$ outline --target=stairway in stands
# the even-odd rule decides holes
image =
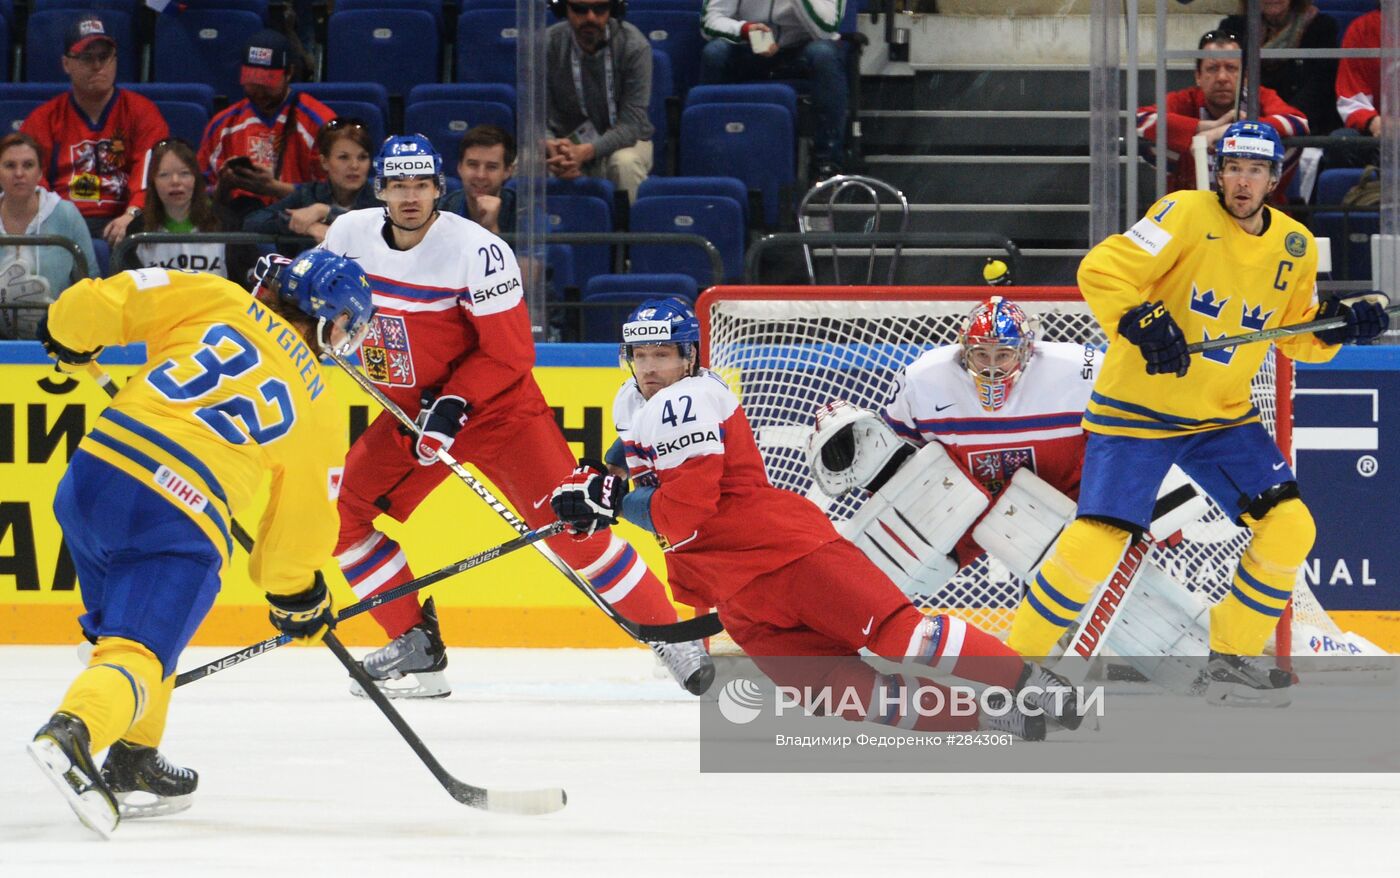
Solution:
[[[866,173],[900,188],[911,202],[911,230],[935,232],[985,231],[1009,236],[1025,256],[1016,283],[1073,283],[1076,266],[1087,245],[1089,189],[1089,74],[1087,70],[1014,68],[996,69],[919,70],[914,76],[865,76],[862,81],[862,127]],[[923,283],[980,283],[981,257],[939,258],[917,251],[907,254],[900,278]],[[1139,163],[1139,204],[1144,210],[1153,198],[1152,166]],[[1149,103],[1152,92],[1151,70],[1141,75],[1139,94]],[[1189,70],[1170,74],[1169,89],[1190,84]]]

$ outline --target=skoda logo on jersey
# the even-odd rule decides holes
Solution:
[[[709,441],[717,443],[722,441],[714,430],[700,430],[682,436],[676,439],[666,442],[660,442],[654,447],[658,457],[682,450],[694,444]]]
[[[412,155],[414,156],[393,156],[385,158],[383,164],[383,173],[385,177],[396,176],[408,176],[431,175],[437,172],[431,156]],[[399,145],[396,145],[394,150],[398,151]]]
[[[671,339],[671,323],[665,322],[643,320],[624,324],[622,334],[624,343],[635,343],[651,341],[665,341]]]

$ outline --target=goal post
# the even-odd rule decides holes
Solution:
[[[862,500],[849,495],[834,501],[815,488],[805,462],[805,444],[816,406],[839,397],[874,412],[884,408],[899,370],[932,347],[954,343],[968,312],[991,295],[1003,294],[1039,320],[1039,339],[1101,346],[1107,340],[1076,287],[1038,286],[991,288],[984,286],[716,286],[704,291],[696,305],[702,333],[702,363],[724,377],[745,407],[772,483],[812,499],[835,521],[851,516]],[[1210,603],[1226,593],[1250,533],[1212,503],[1209,514],[1186,528],[1179,546],[1154,548],[1149,558],[1177,581],[1199,590]],[[1004,637],[1022,593],[1023,584],[997,563],[984,558],[957,574],[940,592],[915,600],[927,611],[949,611]],[[1262,420],[1288,459],[1292,460],[1293,370],[1289,359],[1272,349],[1252,384],[1252,396]],[[1284,617],[1327,631],[1339,631],[1299,577],[1293,611]],[[1281,659],[1292,652],[1292,628],[1281,623],[1276,648]]]

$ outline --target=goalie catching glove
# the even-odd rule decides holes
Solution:
[[[837,399],[822,405],[815,411],[813,432],[808,437],[806,454],[810,472],[820,489],[831,497],[838,497],[858,487],[876,491],[914,449],[899,438],[880,416],[861,409],[846,401]]]
[[[436,462],[438,451],[449,451],[457,434],[467,421],[471,405],[460,397],[448,395],[434,397],[433,391],[425,391],[422,400],[422,407],[415,422],[419,428],[414,449],[420,465],[429,466]]]
[[[335,619],[331,596],[321,571],[316,571],[311,587],[300,593],[289,595],[266,594],[270,607],[269,618],[274,627],[297,640],[306,643],[319,642],[335,624]]]
[[[576,534],[591,535],[601,528],[609,527],[617,523],[624,498],[630,488],[627,480],[609,473],[605,464],[595,460],[581,459],[578,466],[569,477],[556,488],[551,497],[551,506],[557,516]]]

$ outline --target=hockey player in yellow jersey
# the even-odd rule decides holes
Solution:
[[[87,364],[104,346],[145,342],[148,360],[83,438],[58,488],[53,506],[76,568],[86,612],[79,623],[95,647],[89,663],[30,745],[30,752],[85,825],[107,836],[124,816],[146,816],[183,809],[198,780],[193,771],[172,765],[159,753],[178,657],[213,603],[233,551],[231,528],[267,478],[271,493],[249,562],[252,581],[267,592],[273,626],[300,640],[318,640],[332,623],[331,599],[319,569],[330,560],[338,529],[334,498],[345,451],[332,438],[343,434],[319,360],[323,345],[348,353],[358,347],[372,315],[371,292],[365,274],[350,260],[316,249],[291,260],[271,256],[261,263],[256,298],[220,276],[147,268],[80,282],[63,292],[40,325],[39,338],[64,371]],[[110,746],[101,774],[92,755]]]
[[[1250,384],[1268,349],[1253,343],[1188,356],[1186,344],[1330,316],[1345,317],[1345,327],[1279,339],[1278,348],[1294,359],[1318,363],[1333,358],[1341,343],[1367,342],[1385,330],[1389,319],[1375,296],[1327,302],[1319,309],[1315,293],[1316,243],[1303,225],[1264,204],[1279,178],[1284,146],[1275,131],[1263,122],[1236,122],[1228,128],[1217,151],[1219,191],[1177,191],[1162,198],[1135,226],[1096,245],[1081,263],[1077,278],[1084,297],[1110,342],[1083,420],[1088,439],[1077,514],[1031,580],[1014,619],[1008,644],[1026,656],[1044,656],[1119,562],[1129,542],[1146,531],[1159,487],[1171,464],[1177,464],[1252,536],[1232,578],[1232,588],[1210,613],[1210,703],[1286,705],[1288,676],[1257,661],[1291,594],[1296,576],[1314,541],[1315,527],[1290,468],[1250,402]]]

